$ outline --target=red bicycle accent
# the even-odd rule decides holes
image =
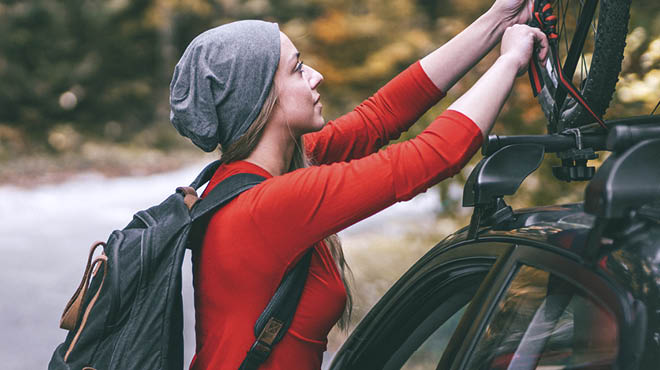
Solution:
[[[530,26],[539,28],[547,35],[550,47],[550,52],[554,55],[555,68],[559,77],[559,84],[597,121],[602,128],[608,129],[602,119],[595,114],[579,91],[573,86],[571,82],[564,77],[560,59],[559,60],[557,41],[559,37],[556,31],[557,16],[554,15],[552,6],[549,0],[537,0],[535,3],[534,11]],[[541,77],[540,68],[537,58],[533,56],[528,68],[528,72],[534,96],[536,98],[544,86],[544,82]]]
[[[565,79],[563,73],[562,68],[558,67],[557,69],[561,84],[568,92],[573,98],[577,100],[579,104],[585,108],[593,117],[599,124],[600,126],[606,130],[608,130],[608,128],[602,120],[596,115],[583,98],[581,94],[574,88],[571,82]],[[558,54],[554,53],[555,55],[557,66],[561,66]]]

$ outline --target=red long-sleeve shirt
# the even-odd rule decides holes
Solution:
[[[346,293],[335,263],[323,239],[399,201],[407,200],[443,179],[454,175],[471,158],[482,142],[481,131],[469,118],[455,111],[447,111],[415,138],[376,152],[383,145],[396,138],[443,96],[416,62],[351,112],[328,124],[320,131],[305,136],[307,152],[318,165],[274,177],[265,170],[246,161],[239,161],[219,167],[207,188],[206,192],[230,175],[247,172],[265,176],[267,180],[242,194],[218,211],[210,221],[201,250],[194,255],[194,270],[197,350],[191,369],[237,369],[254,340],[253,326],[274,293],[286,272],[309,248],[313,249],[308,278],[295,316],[289,330],[264,364],[262,369],[320,369],[328,333],[341,315],[345,304]]]

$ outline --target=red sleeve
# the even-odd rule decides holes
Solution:
[[[288,265],[305,250],[318,241],[399,201],[407,200],[442,180],[455,174],[461,169],[478,149],[482,141],[481,131],[469,118],[456,111],[447,111],[436,119],[426,130],[413,139],[390,146],[386,149],[357,160],[305,168],[268,179],[237,199],[248,213],[253,226],[272,247],[272,258]]]
[[[392,80],[371,97],[363,102],[351,112],[333,121],[328,122],[321,131],[304,136],[307,151],[317,164],[340,162],[358,158],[375,152],[391,140],[396,139],[413,124],[432,106],[438,102],[445,94],[436,87],[423,70],[419,62],[416,62]]]

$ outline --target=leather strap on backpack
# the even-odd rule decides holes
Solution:
[[[103,254],[99,257],[93,260],[94,253],[99,246],[105,247],[106,243],[99,241],[93,244],[90,249],[86,266],[81,283],[67,304],[61,317],[60,324],[61,328],[70,331],[74,329],[82,314],[82,307],[84,298],[87,292],[91,276],[95,274],[101,264],[108,260]],[[197,203],[198,199],[195,189],[208,182],[220,164],[219,159],[206,166],[193,182],[190,187],[181,187],[177,188],[177,192],[179,192],[183,195],[186,206],[190,209]],[[247,179],[251,182],[255,179],[251,177]],[[96,268],[92,274],[93,267],[97,267]],[[105,272],[107,267],[103,267]]]
[[[86,267],[81,283],[67,304],[61,317],[60,328],[71,331],[75,328],[76,324],[80,318],[83,300],[86,294],[91,276],[92,268],[97,262],[96,260],[92,261],[94,253],[99,246],[105,246],[104,242],[98,241],[91,246]]]
[[[63,358],[65,363],[74,348],[85,326],[90,313],[99,297],[108,272],[107,257],[104,253],[92,260],[94,253],[99,246],[106,246],[105,242],[95,242],[90,249],[87,265],[80,285],[69,302],[67,304],[61,318],[60,327],[70,331],[74,329],[76,324],[81,317],[83,300],[87,292],[91,277],[97,273],[101,266],[103,266],[102,278],[99,287],[87,306],[78,329],[67,350]]]

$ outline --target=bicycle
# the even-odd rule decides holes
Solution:
[[[588,161],[599,157],[594,151],[607,150],[604,144],[605,137],[609,131],[617,131],[619,137],[626,132],[645,133],[649,124],[653,124],[655,109],[650,115],[603,121],[602,118],[612,98],[621,68],[630,11],[631,0],[553,0],[536,0],[531,25],[542,29],[548,36],[552,50],[543,69],[535,59],[530,64],[530,82],[541,107],[548,120],[547,129],[549,137],[490,137],[485,146],[491,146],[491,150],[484,150],[484,154],[491,154],[508,143],[535,142],[547,143],[551,140],[563,141],[568,136],[573,137],[575,144],[560,150],[553,151],[561,161],[561,165],[553,168],[553,174],[557,179],[569,182],[590,180],[595,175],[595,168],[587,165]],[[602,145],[594,147],[588,143],[594,140],[594,136],[601,135]],[[617,127],[637,126],[631,132]],[[650,136],[655,131],[651,129]]]
[[[630,10],[631,0],[586,0],[574,1],[566,0],[544,1],[536,0],[534,14],[531,25],[541,28],[548,36],[550,42],[556,44],[543,69],[530,65],[530,76],[533,88],[544,113],[548,119],[548,133],[562,132],[567,129],[577,128],[602,118],[611,100],[621,69]],[[541,86],[535,86],[532,72],[537,72]],[[569,94],[573,84],[580,87],[576,89],[580,97]],[[586,106],[578,103],[581,96],[585,100]],[[587,67],[588,56],[591,63]],[[568,83],[562,85],[562,80]]]

